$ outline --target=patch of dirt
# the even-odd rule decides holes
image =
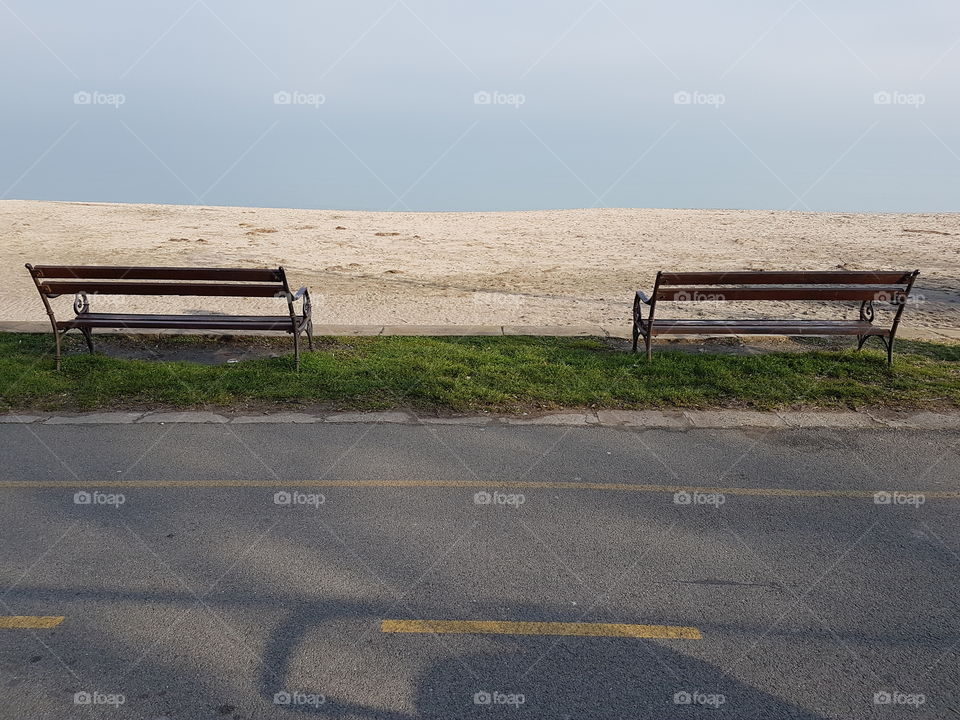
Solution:
[[[292,356],[293,348],[292,339],[280,337],[254,337],[226,335],[220,336],[139,334],[135,335],[114,335],[96,334],[95,339],[95,349],[97,353],[116,358],[153,361],[190,362],[209,365],[226,364],[237,361],[268,357]],[[86,346],[80,337],[66,336],[64,350],[66,354],[82,354],[86,352]]]

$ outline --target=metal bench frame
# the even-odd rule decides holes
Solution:
[[[94,352],[92,332],[95,328],[125,329],[132,328],[158,329],[284,331],[293,335],[296,369],[300,362],[299,336],[303,331],[307,334],[309,348],[313,350],[313,330],[311,304],[308,288],[302,287],[294,293],[290,291],[283,266],[273,269],[173,267],[31,265],[26,264],[44,304],[56,340],[56,369],[61,368],[61,337],[75,327],[84,335],[90,354]],[[96,295],[164,296],[273,297],[287,300],[288,316],[178,315],[95,313],[90,311],[90,298]],[[56,320],[50,299],[75,292],[74,309],[75,317],[69,320]],[[294,303],[302,300],[301,312],[297,312]]]
[[[887,362],[891,364],[895,337],[906,304],[920,270],[911,272],[889,271],[802,271],[658,272],[652,295],[637,290],[633,307],[633,352],[637,352],[639,338],[643,336],[648,360],[651,356],[652,337],[662,335],[750,335],[823,336],[851,335],[858,337],[858,351],[870,337],[879,337],[887,351]],[[861,301],[859,320],[738,320],[716,319],[655,319],[657,302],[684,302],[705,300],[726,301],[794,301],[807,300],[830,301]],[[888,303],[897,308],[890,328],[874,326],[875,303]],[[643,305],[649,306],[649,316],[643,317]]]

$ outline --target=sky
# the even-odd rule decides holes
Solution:
[[[482,211],[604,207],[731,208],[857,212],[939,212],[960,210],[960,95],[960,4],[953,0],[755,0],[658,3],[615,0],[361,0],[352,3],[296,0],[250,3],[222,0],[119,1],[0,0],[0,198],[367,210]]]

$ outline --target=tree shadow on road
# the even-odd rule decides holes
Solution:
[[[360,702],[333,693],[325,695],[322,704],[292,703],[278,706],[292,715],[325,718],[383,718],[387,720],[412,720],[416,718],[491,718],[491,712],[520,712],[540,718],[582,718],[713,717],[718,708],[737,718],[790,718],[817,720],[825,717],[733,679],[720,668],[683,652],[684,643],[697,642],[594,637],[380,634],[380,664],[375,671],[385,683],[393,673],[405,673],[409,667],[426,667],[416,678],[408,698],[393,697],[391,702]],[[260,692],[264,701],[273,702],[277,694],[294,691],[277,683],[289,675],[291,658],[297,654],[304,633],[345,610],[327,605],[301,604],[270,634],[260,675]],[[521,617],[554,617],[556,609],[527,606],[518,610]],[[371,625],[376,624],[391,608],[367,608]],[[300,688],[304,695],[323,693],[323,688]],[[441,661],[419,662],[439,654]],[[493,607],[477,611],[493,616]],[[477,653],[477,645],[488,649]]]

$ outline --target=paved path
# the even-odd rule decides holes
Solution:
[[[958,432],[836,428],[672,429],[583,426],[437,425],[351,422],[303,424],[3,424],[0,435],[0,718],[461,718],[465,717],[610,718],[724,717],[789,718],[955,717],[960,711],[960,561]]]

